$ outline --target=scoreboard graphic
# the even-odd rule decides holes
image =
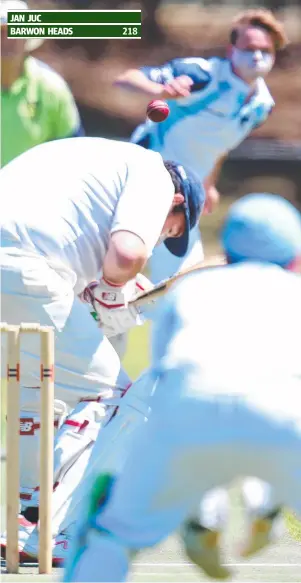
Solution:
[[[78,10],[74,11],[70,10],[28,10],[20,11],[8,10],[7,38],[38,38],[49,39],[53,38],[80,39],[119,39],[123,38],[130,39],[141,39],[141,10]]]

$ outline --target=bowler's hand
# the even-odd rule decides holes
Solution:
[[[173,99],[181,97],[189,97],[191,90],[191,86],[193,85],[193,81],[188,75],[182,75],[172,80],[170,83],[164,85],[164,89],[160,94],[160,98],[165,99]]]

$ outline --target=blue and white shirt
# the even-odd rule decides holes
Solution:
[[[215,57],[207,59],[193,57],[176,59],[160,67],[144,67],[140,70],[152,81],[164,84],[181,75],[188,75],[193,81],[191,93],[188,97],[169,100],[170,115],[164,122],[155,123],[148,120],[137,128],[133,134],[131,140],[153,150],[160,152],[164,159],[171,159],[188,165],[203,179],[211,172],[217,160],[242,142],[254,128],[262,124],[273,109],[274,102],[263,79],[258,78],[254,92],[249,100],[250,86],[232,72],[230,60]]]

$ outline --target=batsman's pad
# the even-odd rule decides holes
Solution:
[[[40,390],[37,388],[21,387],[21,394],[20,425],[20,496],[22,511],[28,506],[32,506],[32,500],[36,495],[36,489],[39,483],[39,475],[40,459],[39,454],[40,432]],[[56,433],[66,417],[68,413],[68,406],[62,401],[54,399],[54,431]]]
[[[83,454],[90,445],[96,441],[99,432],[102,427],[107,424],[116,409],[116,404],[108,405],[104,403],[95,401],[85,401],[79,403],[65,420],[56,435],[54,443],[54,484],[57,488],[62,481],[64,476],[68,471]],[[39,502],[39,492],[36,490],[32,497],[32,505],[38,506]],[[81,475],[84,473],[84,468]]]
[[[152,376],[148,370],[133,384],[121,399],[117,412],[101,430],[98,435],[96,442],[91,442],[86,449],[82,451],[71,467],[63,476],[54,493],[53,502],[53,532],[57,533],[67,529],[71,533],[79,515],[82,501],[85,497],[91,485],[91,480],[101,473],[106,472],[116,475],[123,469],[136,429],[146,422],[149,414],[149,399],[154,389],[155,384]]]

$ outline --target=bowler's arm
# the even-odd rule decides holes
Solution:
[[[208,75],[202,71],[200,67],[195,64],[187,63],[186,59],[176,59],[157,67],[143,67],[140,69],[129,69],[116,78],[115,84],[140,93],[150,98],[169,99],[175,99],[189,96],[191,91],[197,86],[200,80]]]
[[[122,87],[136,91],[150,98],[153,97],[162,98],[165,89],[164,84],[150,80],[141,70],[137,69],[130,69],[125,72],[117,77],[114,84]]]

